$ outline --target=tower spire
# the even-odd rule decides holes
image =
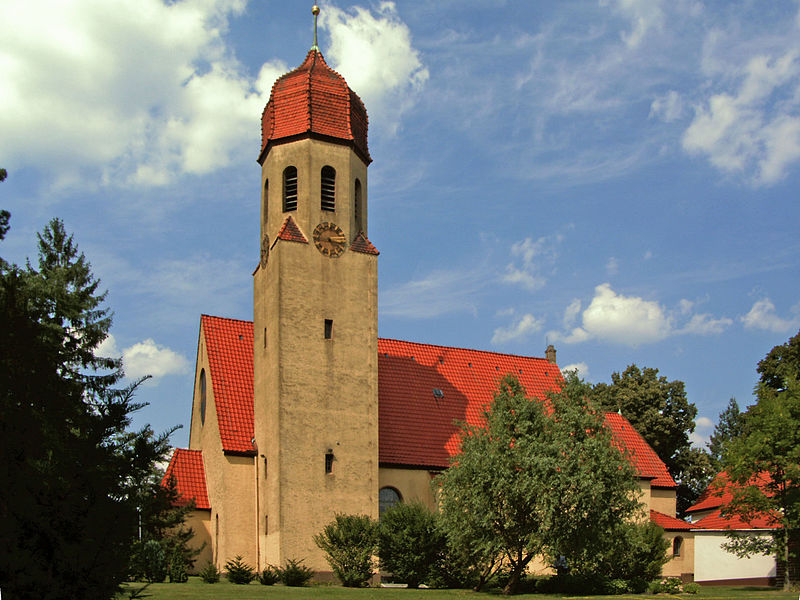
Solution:
[[[314,33],[313,44],[311,50],[319,51],[317,36],[317,19],[320,9],[318,5],[314,4],[312,8],[312,13],[314,17]]]

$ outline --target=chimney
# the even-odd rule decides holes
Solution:
[[[549,344],[546,349],[545,353],[545,357],[547,361],[553,364],[556,364],[556,351],[555,347],[551,344]]]

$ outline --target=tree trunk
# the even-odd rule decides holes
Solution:
[[[516,564],[511,572],[511,576],[508,582],[502,591],[503,595],[512,595],[516,594],[519,584],[521,573],[524,568],[524,566],[520,564]]]
[[[785,565],[784,572],[783,591],[790,591],[791,587],[791,583],[790,570],[791,566],[790,561],[790,546],[791,530],[787,529],[786,528],[784,537],[783,560]]]

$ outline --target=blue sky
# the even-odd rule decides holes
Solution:
[[[321,2],[320,45],[327,60],[362,98],[370,116],[369,237],[379,250],[379,333],[382,337],[541,356],[548,341],[557,347],[560,366],[576,366],[587,380],[599,383],[634,362],[685,382],[689,399],[699,407],[697,441],[702,443],[731,396],[750,405],[757,361],[800,329],[800,207],[800,3],[625,0],[558,2],[463,1],[397,2]],[[35,235],[53,215],[62,218],[102,280],[116,319],[104,349],[123,355],[129,375],[154,374],[137,396],[150,404],[136,419],[159,430],[188,421],[200,313],[252,319],[252,272],[258,257],[260,115],[275,77],[300,64],[312,42],[311,3],[252,0],[117,1],[99,0],[8,0],[0,27],[0,162],[10,173],[0,188],[0,207],[12,211],[11,231],[2,245],[2,256],[18,262],[35,255]],[[188,443],[187,426],[172,437],[176,446]]]

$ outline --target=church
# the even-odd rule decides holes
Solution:
[[[365,106],[345,80],[328,66],[315,42],[300,66],[276,80],[261,119],[260,254],[253,257],[253,321],[203,315],[200,319],[188,449],[175,450],[164,479],[174,478],[182,501],[195,500],[187,524],[194,529],[196,546],[203,545],[196,569],[211,561],[222,571],[226,562],[238,555],[258,570],[299,558],[324,578],[331,570],[312,538],[338,513],[367,515],[375,519],[395,502],[418,500],[435,510],[431,479],[448,466],[460,443],[457,422],[479,423],[500,379],[509,372],[517,377],[531,398],[542,399],[563,381],[552,345],[539,358],[378,338],[377,262],[380,254],[368,236],[368,121]],[[658,456],[623,417],[612,412],[606,420],[619,444],[624,445],[637,471],[644,504],[652,519],[664,528],[675,552],[663,573],[684,576],[693,570],[692,539],[688,524],[675,518],[676,485]]]

